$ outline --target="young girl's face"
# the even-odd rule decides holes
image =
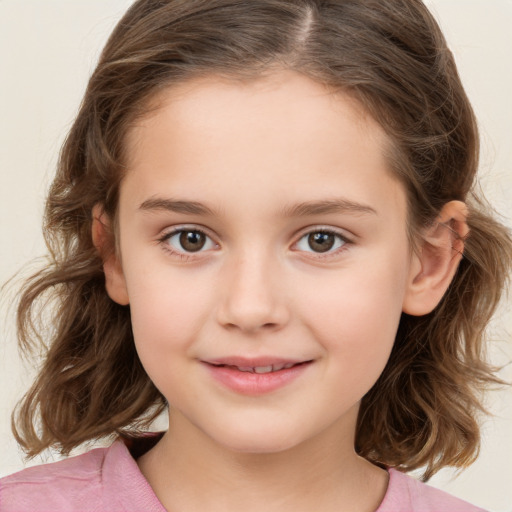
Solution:
[[[132,128],[127,139],[127,172],[121,186],[119,211],[120,263],[106,262],[107,287],[113,300],[130,305],[136,347],[146,371],[169,402],[174,428],[188,430],[231,449],[248,452],[271,452],[290,448],[323,435],[334,435],[352,444],[359,402],[381,373],[387,361],[415,269],[407,237],[405,192],[402,185],[392,176],[383,154],[388,140],[380,127],[348,96],[331,94],[316,82],[291,72],[279,72],[265,79],[248,83],[222,81],[214,77],[190,82],[162,93],[160,107]]]

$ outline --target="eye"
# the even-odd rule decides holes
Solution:
[[[163,237],[161,241],[171,247],[169,247],[172,251],[180,253],[193,253],[214,248],[215,244],[210,237],[209,237],[202,231],[194,229],[180,229],[168,234]]]
[[[331,231],[321,230],[310,232],[301,237],[296,246],[297,250],[308,252],[323,253],[332,252],[344,246],[348,241],[339,234]]]

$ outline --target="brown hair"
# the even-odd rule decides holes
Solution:
[[[486,385],[499,382],[484,358],[484,329],[495,309],[508,276],[512,252],[512,242],[508,231],[490,216],[473,191],[479,151],[476,121],[456,71],[455,63],[437,23],[420,0],[140,0],[135,2],[114,30],[91,77],[80,111],[63,147],[56,176],[47,201],[44,230],[50,253],[50,264],[26,282],[17,312],[20,342],[25,351],[33,347],[42,324],[36,304],[49,301],[55,306],[46,356],[38,378],[14,414],[13,427],[18,441],[31,456],[52,445],[65,453],[85,441],[117,433],[135,433],[165,408],[165,399],[149,380],[135,352],[130,323],[130,309],[112,302],[106,293],[101,259],[91,240],[91,210],[97,203],[114,220],[123,172],[123,145],[129,125],[145,113],[157,91],[192,78],[214,74],[233,79],[254,80],[278,67],[295,70],[333,89],[352,94],[385,129],[394,144],[388,158],[408,193],[411,233],[433,222],[444,203],[455,199],[468,202],[470,235],[465,244],[465,256],[446,295],[433,313],[419,318],[403,314],[390,360],[375,386],[362,399],[356,435],[356,451],[371,461],[406,470],[424,467],[425,480],[445,465],[463,467],[475,459],[479,444],[479,428],[474,416],[481,410],[480,392]]]

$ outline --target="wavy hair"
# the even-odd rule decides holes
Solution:
[[[123,165],[125,135],[134,121],[145,115],[159,91],[199,76],[216,75],[235,80],[255,80],[277,68],[294,70],[334,90],[350,94],[384,127],[393,145],[388,155],[392,168],[405,187],[408,198],[410,232],[415,236],[435,219],[445,202],[457,199],[468,203],[470,233],[456,277],[434,312],[423,317],[402,316],[392,354],[382,376],[362,400],[356,432],[356,450],[370,461],[407,471],[423,467],[425,480],[445,465],[464,467],[475,459],[479,445],[478,412],[482,411],[481,390],[500,381],[485,360],[484,330],[499,301],[510,272],[512,242],[508,230],[496,220],[474,190],[479,150],[476,120],[439,25],[420,0],[136,0],[115,28],[91,77],[81,107],[61,151],[57,172],[46,203],[44,231],[50,254],[48,265],[25,282],[18,308],[17,322],[21,347],[28,352],[47,335],[45,358],[37,379],[13,414],[13,428],[18,441],[30,457],[51,446],[66,452],[86,441],[114,434],[137,434],[166,407],[165,400],[146,374],[134,349],[129,307],[117,305],[107,296],[101,258],[91,240],[92,208],[99,203],[115,222]],[[52,304],[51,330],[44,327],[42,304]]]

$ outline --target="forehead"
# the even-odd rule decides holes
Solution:
[[[171,86],[153,95],[146,103],[146,114],[141,116],[128,132],[128,154],[133,159],[137,153],[129,150],[135,148],[142,131],[157,128],[166,117],[180,127],[180,134],[186,135],[208,131],[211,137],[217,132],[221,138],[224,134],[222,128],[232,127],[237,136],[242,136],[245,129],[270,133],[269,129],[286,125],[291,136],[299,139],[316,135],[328,140],[330,135],[341,137],[345,135],[343,126],[332,121],[350,119],[351,128],[364,132],[367,140],[385,148],[392,142],[358,101],[346,91],[335,91],[306,76],[290,70],[279,70],[255,79],[239,79],[211,75],[188,80]]]
[[[371,193],[379,192],[379,179],[396,185],[385,156],[390,142],[381,127],[369,116],[358,102],[346,93],[334,92],[307,77],[293,72],[283,71],[258,80],[244,82],[213,77],[197,79],[166,89],[153,99],[149,114],[144,117],[128,132],[126,149],[128,181],[137,182],[136,188],[139,196],[155,194],[156,184],[165,185],[176,195],[204,194],[222,202],[223,184],[230,193],[234,184],[238,186],[237,195],[247,194],[247,200],[255,201],[258,190],[268,199],[278,200],[297,192],[296,201],[329,198],[335,181],[339,190],[344,188],[363,199]]]

